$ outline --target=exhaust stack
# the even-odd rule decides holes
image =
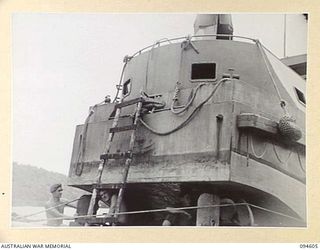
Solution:
[[[233,27],[232,23],[231,14],[199,14],[198,16],[197,14],[194,24],[194,34],[197,35],[203,35],[216,34],[233,35]],[[215,39],[232,40],[232,37],[218,36]]]

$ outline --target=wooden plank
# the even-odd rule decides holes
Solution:
[[[244,113],[237,116],[237,124],[238,128],[253,128],[266,132],[273,134],[277,134],[278,132],[278,123],[269,119],[256,114],[250,113]]]
[[[136,130],[137,126],[138,125],[133,125],[135,124],[131,125],[130,125],[118,127],[110,128],[109,132],[112,133],[121,132],[131,130]]]
[[[131,165],[128,177],[128,183],[149,183],[172,182],[181,182],[190,181],[194,182],[201,181],[205,182],[218,181],[228,181],[230,177],[229,165],[217,162],[211,161],[213,162],[194,163],[196,162],[183,162],[169,163],[165,161],[157,163],[151,165],[147,163],[136,165]],[[99,162],[95,162],[95,166],[91,164],[84,166],[83,175],[79,177],[72,174],[68,180],[68,185],[91,185],[96,175],[97,168]],[[114,166],[108,166],[103,173],[102,180],[102,184],[117,184],[121,183],[122,178],[123,165],[116,165]]]
[[[109,159],[117,159],[132,158],[132,154],[127,152],[120,152],[122,153],[118,153],[106,154],[100,155],[100,159],[106,160]]]

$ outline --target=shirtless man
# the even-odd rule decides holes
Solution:
[[[61,226],[63,222],[63,220],[73,220],[73,217],[68,216],[64,215],[64,210],[65,206],[75,207],[66,203],[66,200],[61,199],[63,189],[61,184],[55,184],[50,187],[50,192],[52,196],[49,200],[45,205],[47,218],[47,225],[50,226]]]

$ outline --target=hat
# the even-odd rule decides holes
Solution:
[[[59,187],[62,188],[62,184],[53,184],[50,188],[50,192],[52,193],[56,191]]]

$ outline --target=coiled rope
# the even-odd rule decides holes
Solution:
[[[144,121],[141,118],[139,119],[142,125],[147,129],[153,133],[160,136],[165,136],[175,132],[184,127],[188,124],[199,111],[206,102],[211,98],[222,83],[226,81],[230,81],[230,79],[223,78],[225,79],[222,79],[216,84],[214,88],[211,92],[208,97],[197,106],[195,108],[187,118],[187,119],[180,124],[180,125],[173,129],[166,132],[160,132],[151,127]]]
[[[189,45],[195,50],[198,55],[199,53],[199,52],[192,43],[191,41],[191,37],[189,34],[187,38],[186,36],[186,40],[181,43],[181,50],[180,55],[179,68],[178,77],[174,94],[173,100],[170,108],[172,113],[178,115],[182,113],[187,110],[192,103],[199,89],[204,85],[208,85],[211,83],[201,83],[195,88],[195,92],[191,93],[191,95],[187,104],[182,108],[178,110],[174,110],[179,107],[175,106],[175,103],[178,99],[178,95],[180,91],[180,89],[179,87],[181,83],[179,82],[181,78],[181,72],[183,60],[184,51],[189,47]]]
[[[192,91],[191,95],[187,104],[185,104],[183,108],[179,108],[177,111],[176,109],[179,107],[175,106],[175,104],[178,99],[178,95],[180,91],[179,87],[180,83],[177,83],[177,84],[174,95],[172,103],[170,108],[171,112],[177,115],[182,113],[188,109],[193,102],[195,98],[198,91],[202,86],[212,84],[210,83],[201,83],[193,90]]]

